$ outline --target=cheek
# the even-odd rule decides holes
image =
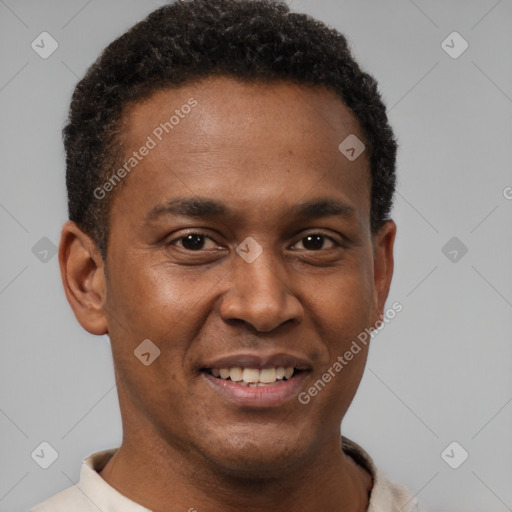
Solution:
[[[148,265],[149,256],[142,258],[125,258],[121,267],[112,272],[107,291],[108,302],[106,306],[109,330],[115,361],[131,385],[162,390],[169,387],[163,383],[177,382],[184,379],[181,369],[190,344],[197,337],[197,331],[203,324],[203,315],[207,310],[205,302],[219,280],[218,276],[194,274],[168,265],[156,264]],[[137,358],[134,352],[147,353],[139,351],[139,346],[148,338],[157,348],[149,347],[149,351],[160,352],[157,358],[147,367]]]
[[[364,372],[368,354],[370,337],[367,331],[371,324],[372,314],[372,288],[366,280],[351,274],[350,278],[340,279],[337,285],[333,284],[328,295],[324,296],[325,308],[322,337],[324,341],[327,357],[323,359],[317,378],[329,380],[325,386],[326,394],[322,392],[321,407],[327,417],[337,417],[345,414],[356,392]],[[321,383],[316,387],[322,387]]]
[[[194,305],[198,303],[207,290],[211,287],[208,276],[199,276],[195,273],[184,270],[159,261],[149,254],[129,255],[117,260],[122,262],[111,274],[111,278],[108,284],[107,295],[107,310],[117,319],[124,324],[131,326],[131,331],[139,337],[161,337],[174,327],[183,323],[195,310]]]
[[[341,272],[338,277],[333,276],[330,281],[329,286],[323,286],[322,293],[317,296],[317,302],[320,313],[324,318],[324,325],[329,326],[331,339],[336,341],[335,346],[338,351],[343,349],[345,345],[355,338],[371,324],[373,311],[373,285],[371,277],[371,273],[363,263],[353,265],[357,268]]]

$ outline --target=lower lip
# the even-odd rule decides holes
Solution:
[[[303,371],[290,379],[279,384],[264,386],[248,386],[240,385],[230,381],[217,378],[208,373],[204,372],[202,374],[213,386],[216,391],[220,393],[229,400],[241,406],[260,407],[274,407],[282,405],[289,400],[297,397],[303,381],[309,372]]]

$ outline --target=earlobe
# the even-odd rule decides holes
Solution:
[[[62,281],[67,299],[78,321],[83,328],[92,334],[101,335],[108,333],[107,321],[105,316],[104,305],[106,297],[106,289],[104,265],[100,252],[93,240],[72,221],[67,221],[62,228],[59,249],[59,263]]]
[[[394,269],[394,257],[393,253],[396,234],[396,225],[394,221],[388,220],[382,226],[378,232],[374,237],[374,313],[373,324],[382,318],[384,311],[385,303],[388,296]]]

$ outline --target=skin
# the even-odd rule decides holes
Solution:
[[[199,104],[146,156],[116,190],[111,212],[111,230],[106,263],[94,242],[71,221],[62,228],[59,258],[66,295],[82,328],[95,335],[110,334],[123,427],[123,444],[100,474],[112,486],[132,500],[156,512],[196,511],[285,510],[367,511],[372,477],[341,450],[340,424],[358,388],[367,357],[367,346],[305,406],[294,397],[278,407],[249,408],[227,401],[207,381],[199,369],[205,361],[245,350],[253,352],[281,351],[305,358],[312,366],[298,391],[307,391],[366,328],[382,317],[393,271],[394,221],[387,221],[374,236],[370,230],[369,164],[366,152],[351,163],[337,147],[351,133],[364,140],[356,119],[336,95],[322,88],[283,83],[247,84],[222,76],[178,88],[159,91],[125,111],[122,141],[129,155],[144,143],[156,126],[193,97]],[[179,196],[217,199],[233,210],[233,217],[198,218],[164,215],[147,224],[145,216],[153,208]],[[353,209],[351,215],[305,219],[289,215],[293,205],[320,198],[340,199]],[[160,348],[160,356],[147,367],[134,356],[134,349],[147,337]],[[249,235],[258,242],[264,252],[251,264],[236,254],[236,247]],[[208,236],[196,251],[181,238],[198,231]],[[326,236],[315,246],[304,237],[320,232]]]

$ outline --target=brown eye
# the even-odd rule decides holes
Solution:
[[[193,232],[173,239],[167,245],[169,246],[174,245],[178,245],[184,249],[197,252],[203,250],[207,239],[213,241],[210,237],[203,233]]]
[[[325,249],[324,244],[326,240],[330,241],[333,245],[327,249],[342,245],[335,240],[331,237],[324,234],[318,233],[310,234],[304,237],[300,241],[306,250],[317,251]]]
[[[182,242],[182,246],[186,249],[191,250],[195,250],[202,249],[204,245],[205,241],[205,237],[200,234],[190,234],[181,238]]]

